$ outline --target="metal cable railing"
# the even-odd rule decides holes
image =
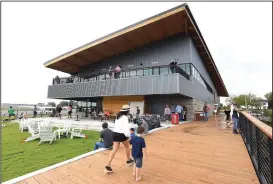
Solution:
[[[255,118],[246,112],[241,112],[240,115],[239,123],[239,127],[241,134],[246,146],[250,156],[257,175],[260,181],[260,183],[265,184],[272,184],[272,169],[273,165],[272,161],[273,157],[272,142],[272,128]]]
[[[118,78],[127,78],[144,76],[161,75],[166,75],[174,73],[178,73],[184,77],[188,80],[190,80],[191,70],[191,64],[189,63],[181,63],[183,64],[178,64],[178,67],[173,70],[172,72],[169,65],[164,65],[148,67],[135,68],[123,70],[120,71],[122,72],[111,72],[112,76],[112,77],[109,76],[110,72],[108,71],[102,71],[94,73],[91,75],[87,75],[78,77],[74,77],[73,79],[70,77],[63,77],[56,80],[56,78],[53,79],[53,85],[58,84],[74,83],[79,82],[98,81],[111,79]]]

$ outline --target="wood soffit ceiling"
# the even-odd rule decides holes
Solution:
[[[46,67],[67,73],[77,73],[81,68],[109,57],[120,54],[127,51],[132,50],[147,44],[164,39],[179,33],[191,37],[215,85],[220,96],[228,96],[228,93],[220,75],[201,34],[190,11],[189,7],[185,4],[184,4],[140,22],[108,35],[62,55],[49,61],[44,64]]]

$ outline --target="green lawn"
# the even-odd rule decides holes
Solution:
[[[72,139],[64,138],[58,139],[51,144],[45,143],[39,146],[38,145],[39,140],[23,143],[22,142],[23,138],[29,137],[30,134],[26,132],[19,132],[19,125],[16,123],[5,123],[6,126],[2,128],[2,167],[1,169],[3,182],[11,179],[37,170],[66,160],[88,152],[93,150],[95,141],[98,141],[99,136],[99,132],[95,131],[83,131],[88,137],[87,139],[77,138]]]

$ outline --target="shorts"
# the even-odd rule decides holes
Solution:
[[[134,162],[136,166],[136,168],[142,168],[143,158],[134,158]]]
[[[123,133],[119,133],[113,132],[113,141],[116,142],[123,142],[127,140],[128,140],[128,136],[127,138]]]
[[[15,114],[9,114],[9,117],[15,116]]]
[[[68,114],[71,115],[72,113],[72,111],[68,111]]]

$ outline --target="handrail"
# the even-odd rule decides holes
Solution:
[[[168,67],[169,70],[170,65],[153,65],[155,66],[144,67],[130,68],[126,68],[124,71],[122,68],[120,72],[115,72],[113,67],[113,71],[111,72],[110,72],[107,70],[100,72],[93,73],[92,75],[86,75],[74,76],[73,78],[75,77],[79,79],[86,79],[100,76],[101,75],[105,75],[105,76],[110,73],[115,74],[113,73],[118,73],[122,74],[123,72],[127,72],[134,71],[143,70],[143,73],[145,69],[154,69],[159,68],[157,69],[166,68]],[[191,63],[179,63],[181,64],[176,64],[179,66],[181,71],[179,73],[185,77],[189,80],[189,77],[191,72],[191,68],[190,66],[189,69],[189,73],[188,73],[183,69],[180,67],[184,65],[189,65],[191,66]],[[71,79],[71,77],[59,77],[59,80],[62,80]],[[57,78],[53,78],[53,83],[54,85],[54,80]],[[120,78],[124,78],[122,77],[117,77]],[[168,69],[168,73],[170,72]],[[104,81],[106,79],[105,77]],[[176,73],[178,72],[174,72]]]
[[[121,72],[125,72],[133,70],[148,69],[158,68],[158,67],[162,68],[166,67],[170,67],[169,63],[168,65],[157,65],[145,67],[141,67],[127,68],[123,70],[121,67]],[[105,70],[101,72],[98,72],[91,75],[85,75],[79,76],[82,78],[86,78],[99,75],[104,74],[109,74],[110,72],[109,73],[108,69]],[[191,65],[191,63],[178,63],[180,64],[176,64],[179,66],[188,64]],[[113,70],[112,72],[114,73],[114,68],[112,68]]]
[[[271,139],[272,139],[272,127],[271,127],[268,125],[259,120],[248,113],[249,112],[244,111],[240,111],[241,115],[242,114],[256,126]]]
[[[244,111],[240,111],[239,122],[238,127],[243,140],[245,144],[250,157],[257,175],[261,184],[272,184],[272,176],[273,162],[272,131],[272,127],[269,126],[252,116],[248,113]]]

